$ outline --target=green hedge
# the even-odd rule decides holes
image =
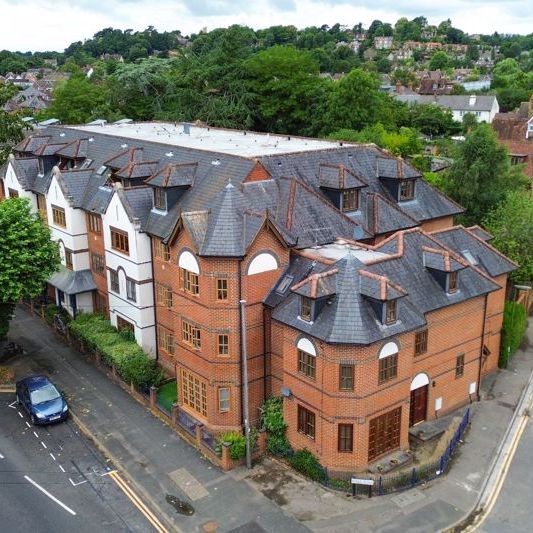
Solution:
[[[220,434],[217,439],[217,454],[221,455],[221,450],[222,444],[226,442],[231,444],[230,451],[230,457],[234,460],[238,460],[244,458],[246,454],[246,441],[245,437],[241,432],[231,431]],[[258,435],[257,431],[254,427],[250,427],[250,447],[252,451],[255,447]]]
[[[524,306],[515,302],[505,302],[503,322],[501,334],[501,342],[499,364],[501,368],[507,367],[509,361],[520,345],[524,336],[527,326],[527,315]]]
[[[126,336],[118,332],[104,316],[96,314],[79,314],[69,325],[70,332],[78,339],[86,344],[88,348],[98,351],[107,363],[115,366],[120,376],[127,382],[131,382],[140,387],[156,386],[164,379],[164,375],[155,360],[149,358],[135,342]]]
[[[324,482],[325,480],[325,471],[318,461],[318,460],[308,449],[303,449],[297,451],[287,459],[289,463],[294,469],[315,481]]]
[[[266,448],[268,452],[277,457],[285,457],[292,453],[292,449],[285,435],[287,426],[284,420],[283,411],[283,400],[279,397],[272,397],[267,400],[263,406],[263,425],[267,432]]]

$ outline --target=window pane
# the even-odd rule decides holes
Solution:
[[[354,386],[353,387],[354,367],[351,365],[340,365],[339,376],[340,376],[339,387],[342,390],[353,390]]]
[[[303,374],[312,379],[316,378],[315,377],[316,371],[316,357],[302,350],[298,350],[298,371]]]
[[[338,452],[353,452],[353,424],[339,424],[338,429]]]

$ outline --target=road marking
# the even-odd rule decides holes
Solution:
[[[23,416],[21,412],[19,411],[17,411],[19,416],[22,418],[23,418]]]
[[[41,441],[41,445],[46,449],[47,449],[47,447],[43,441]]]
[[[4,459],[4,457],[0,452],[0,459]]]
[[[29,429],[31,426],[29,423],[30,422],[25,421],[26,424]]]
[[[158,533],[168,533],[167,529],[164,527],[158,519],[148,508],[125,482],[116,471],[109,472],[109,474],[122,491],[147,519],[154,527]]]
[[[87,482],[87,480],[84,480],[80,482],[76,483],[70,478],[69,479],[69,480],[73,487],[75,487],[79,485],[83,484]]]
[[[59,500],[38,484],[25,474],[24,478],[37,488],[39,490],[60,506],[72,515],[76,517],[76,512],[71,509]]]
[[[100,474],[99,477],[103,477],[109,475],[110,475],[117,472],[116,470],[112,470],[103,474]]]
[[[50,452],[51,453],[49,453],[51,457],[55,462],[56,460],[56,459],[54,455],[52,455],[54,454]]]
[[[66,472],[63,466],[61,465],[59,465],[59,467],[64,474]]]
[[[17,400],[16,400],[10,404],[9,404],[8,408],[9,407],[13,409],[17,409],[17,407],[15,407],[15,404],[17,404]]]
[[[34,431],[33,432],[34,436],[37,438],[39,438],[38,434]]]

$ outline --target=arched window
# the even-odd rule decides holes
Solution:
[[[184,291],[194,295],[199,295],[199,275],[200,271],[198,263],[193,254],[189,251],[185,250],[179,255],[178,261],[180,280],[180,286]]]
[[[278,262],[275,256],[270,253],[265,252],[257,255],[249,264],[247,274],[250,275],[268,271],[275,270],[279,267]]]
[[[427,374],[423,373],[418,373],[415,377],[411,382],[410,391],[416,390],[429,384],[429,378]]]
[[[309,378],[314,380],[316,376],[316,350],[314,345],[308,338],[302,338],[297,342],[298,364],[298,371]]]
[[[398,360],[398,354],[399,350],[398,345],[394,342],[387,342],[381,349],[379,353],[379,370],[378,381],[380,384],[396,377],[397,376]]]

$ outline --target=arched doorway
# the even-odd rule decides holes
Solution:
[[[412,381],[410,388],[410,410],[409,425],[410,427],[418,423],[425,421],[427,416],[428,393],[429,387],[429,377],[424,373],[418,373]]]

